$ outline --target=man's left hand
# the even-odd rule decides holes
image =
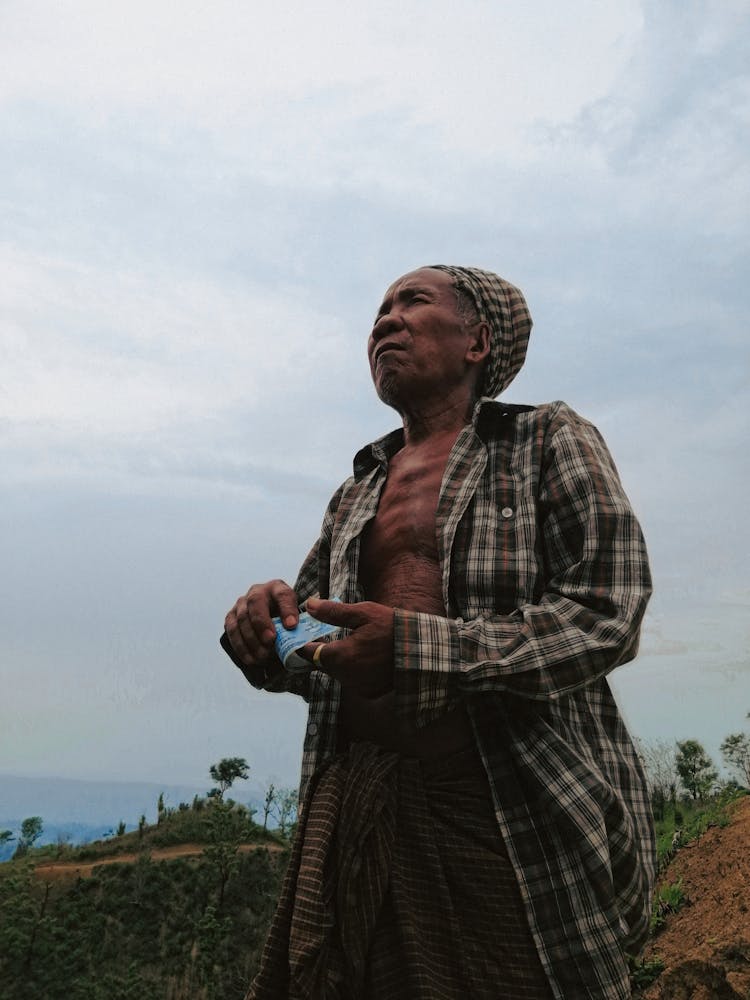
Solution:
[[[315,667],[339,681],[343,686],[352,688],[364,697],[377,698],[393,688],[394,628],[394,609],[374,602],[365,602],[350,604],[310,598],[305,605],[314,618],[327,623],[352,630],[346,638],[328,643],[308,643],[299,651],[311,664],[317,647],[323,646]]]

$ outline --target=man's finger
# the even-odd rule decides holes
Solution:
[[[369,620],[363,604],[349,604],[336,601],[324,600],[316,598],[309,598],[306,603],[306,608],[315,619],[334,625],[349,628],[355,628],[364,624]]]
[[[283,580],[274,580],[270,586],[270,593],[276,605],[277,614],[286,629],[295,628],[299,621],[299,616],[296,593]]]
[[[297,654],[310,663],[313,669],[317,669],[326,670],[323,661],[324,651],[329,644],[320,642],[310,642],[297,650]]]

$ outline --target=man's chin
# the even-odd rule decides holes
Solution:
[[[402,395],[397,379],[387,374],[382,374],[375,385],[376,392],[379,398],[384,404],[393,408],[400,412],[400,407],[399,402]]]

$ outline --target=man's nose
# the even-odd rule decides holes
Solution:
[[[403,318],[398,308],[393,308],[380,316],[375,323],[372,330],[372,339],[376,342],[380,340],[389,333],[403,328]]]

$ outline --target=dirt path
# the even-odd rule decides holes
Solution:
[[[740,800],[733,808],[731,824],[726,827],[710,829],[698,840],[681,849],[661,880],[663,884],[682,883],[682,890],[689,900],[677,913],[669,917],[665,927],[647,947],[646,958],[661,957],[666,969],[644,995],[647,1000],[747,1000],[750,996],[750,795]]]
[[[74,861],[57,861],[35,865],[35,875],[42,880],[53,880],[69,877],[87,877],[91,875],[94,868],[104,865],[123,863],[132,863],[138,860],[139,854],[133,852],[104,856],[95,860],[82,862]],[[205,845],[194,843],[185,843],[162,848],[153,848],[148,853],[152,861],[166,860],[182,857],[201,857]],[[242,844],[239,849],[243,854],[257,850],[266,849],[273,854],[284,850],[279,844],[269,842],[264,844]]]

